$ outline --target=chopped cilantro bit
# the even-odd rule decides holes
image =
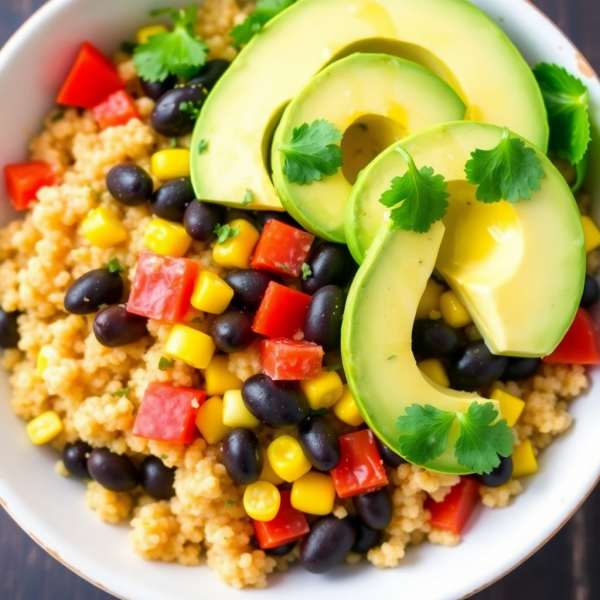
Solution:
[[[388,357],[387,360],[388,361],[395,359],[398,356],[396,355],[392,355]]]
[[[120,49],[123,53],[130,55],[132,55],[134,52],[137,46],[138,45],[134,42],[128,41],[126,40],[121,42]]]
[[[164,371],[168,370],[168,369],[173,367],[175,363],[175,360],[164,357],[160,357],[158,365],[159,370]]]
[[[204,322],[203,321],[205,320],[205,317],[201,316],[197,316],[193,318],[192,318],[190,322],[195,324],[199,324]]]
[[[240,230],[239,225],[232,228],[229,224],[222,225],[218,224],[212,232],[217,236],[217,244],[224,244],[228,239],[236,237],[240,234]]]
[[[242,205],[247,205],[252,203],[254,195],[251,189],[247,189],[245,193],[244,197],[242,201]]]
[[[208,148],[208,142],[206,139],[202,139],[198,144],[198,154],[202,154],[206,152]]]
[[[293,4],[296,0],[259,0],[256,5],[254,12],[249,16],[239,25],[234,28],[230,33],[234,47],[239,49],[242,45],[246,44],[253,38],[255,34],[261,31],[265,24],[278,14]]]
[[[302,280],[306,281],[308,278],[312,276],[312,272],[311,268],[307,263],[303,263],[301,267],[301,276]]]
[[[63,119],[65,115],[65,114],[64,110],[57,110],[57,112],[51,117],[50,121],[53,123]]]
[[[110,273],[117,274],[119,274],[125,272],[125,269],[117,258],[113,258],[108,262],[107,267]]]
[[[123,397],[127,395],[131,392],[131,388],[123,388],[111,393],[111,396],[116,397]]]
[[[166,454],[162,454],[161,453],[160,458],[164,460],[168,458],[168,455]]]
[[[196,120],[200,113],[200,107],[195,104],[194,102],[190,101],[184,101],[179,104],[179,108],[180,112],[188,115],[191,120]]]
[[[231,499],[228,499],[226,502],[226,507],[229,508],[233,507],[235,505],[235,501]]]
[[[334,364],[336,365],[327,365],[324,367],[326,371],[339,371],[342,369],[342,365]]]

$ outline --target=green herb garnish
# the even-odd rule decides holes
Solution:
[[[171,139],[170,137],[170,144],[169,142],[170,148],[177,148],[178,144],[178,140],[176,137],[172,137]]]
[[[164,460],[168,458],[168,455],[166,454],[162,454],[161,453],[160,458]]]
[[[240,234],[240,230],[239,225],[232,228],[229,224],[222,225],[218,224],[212,232],[217,236],[217,244],[224,244],[228,239],[236,237]]]
[[[123,397],[127,395],[131,392],[131,388],[123,388],[111,393],[111,396],[116,397]]]
[[[302,280],[306,281],[308,278],[312,276],[312,270],[310,266],[306,263],[303,263],[301,267],[301,276]]]
[[[196,120],[200,113],[200,108],[194,102],[190,101],[184,101],[179,104],[179,111],[184,114],[187,114],[191,120]]]
[[[190,322],[194,324],[202,324],[205,319],[205,317],[201,316],[197,316],[193,318],[192,318]]]
[[[175,360],[164,357],[160,357],[158,365],[159,370],[164,371],[168,370],[168,369],[173,367],[175,363]]]
[[[125,269],[117,258],[113,258],[108,262],[107,267],[110,273],[115,274],[119,274],[125,272]]]
[[[332,365],[327,365],[324,367],[326,371],[339,371],[342,369],[342,365],[336,364]]]
[[[64,110],[59,110],[51,117],[50,121],[53,123],[58,122],[58,121],[63,119],[65,115],[65,114]]]
[[[385,360],[389,361],[394,359],[398,356],[396,355],[392,355],[386,358],[388,359]]]
[[[235,501],[232,499],[228,499],[226,502],[226,507],[229,508],[233,507],[235,505]]]
[[[208,142],[206,139],[202,139],[198,144],[198,154],[202,154],[206,152],[208,148]]]
[[[239,25],[234,28],[230,33],[233,46],[238,49],[243,45],[248,43],[257,33],[261,31],[265,24],[278,14],[293,4],[296,0],[259,0],[256,5],[254,12],[249,16]]]
[[[254,195],[251,189],[247,189],[245,193],[244,197],[242,201],[242,205],[248,205],[252,203]]]

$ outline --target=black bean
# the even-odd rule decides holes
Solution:
[[[223,442],[223,462],[229,476],[236,483],[242,485],[248,485],[257,481],[262,473],[264,459],[259,440],[255,433],[249,429],[241,428],[235,428],[227,434]]]
[[[389,491],[385,486],[375,491],[357,496],[353,497],[353,502],[357,513],[364,523],[373,529],[382,530],[386,528],[391,521],[393,514],[393,505],[392,498]]]
[[[519,381],[531,378],[535,375],[539,367],[542,363],[541,359],[537,358],[509,358],[508,365],[501,379],[504,381]]]
[[[223,278],[234,291],[234,296],[233,301],[241,310],[256,311],[259,307],[268,286],[273,281],[279,282],[280,280],[276,275],[263,271],[248,269],[231,270]]]
[[[146,318],[127,312],[126,308],[121,305],[114,305],[101,310],[96,316],[93,326],[95,336],[99,343],[107,347],[113,348],[123,346],[138,341],[147,335]]]
[[[74,477],[82,479],[90,479],[91,477],[87,465],[88,458],[93,448],[88,444],[82,441],[78,441],[71,444],[67,444],[64,449],[62,457],[63,463],[67,471]]]
[[[490,385],[502,377],[508,365],[508,361],[506,357],[493,355],[482,340],[477,340],[464,345],[450,362],[448,373],[452,389],[466,391],[474,391]]]
[[[12,348],[16,348],[20,338],[18,330],[17,319],[20,314],[19,312],[7,312],[1,309],[0,310],[0,348],[7,349]]]
[[[305,316],[303,332],[305,340],[322,346],[325,351],[332,350],[340,346],[341,328],[346,296],[345,292],[337,286],[329,285],[318,290],[312,297]]]
[[[191,238],[197,241],[208,241],[213,236],[213,232],[216,226],[224,221],[226,209],[221,206],[200,201],[191,201],[185,212],[183,222],[186,231]]]
[[[494,469],[491,473],[478,475],[475,478],[483,485],[489,487],[498,487],[506,483],[511,479],[513,471],[513,461],[511,456],[507,457],[500,457],[500,465]]]
[[[306,261],[311,271],[311,275],[301,282],[302,291],[312,295],[319,289],[328,285],[336,285],[343,288],[349,283],[356,269],[356,264],[350,254],[346,246],[325,242],[315,248],[311,253]]]
[[[154,214],[163,219],[179,223],[183,222],[187,207],[195,200],[195,195],[190,177],[182,177],[167,182],[155,191],[151,198],[150,203],[151,208]]]
[[[252,329],[253,318],[248,314],[241,311],[231,311],[217,316],[214,321],[211,327],[211,335],[216,346],[222,351],[228,353],[239,352],[245,349],[256,339],[256,335]]]
[[[90,474],[93,479],[105,488],[114,492],[129,492],[136,488],[140,480],[139,472],[129,456],[116,454],[105,448],[101,448],[92,450],[87,461],[87,466]]]
[[[214,59],[209,61],[208,61],[202,66],[198,72],[190,81],[191,84],[198,84],[203,86],[207,90],[211,90],[232,63],[225,59]]]
[[[113,273],[107,268],[100,268],[88,272],[75,281],[66,293],[64,301],[64,307],[67,312],[79,315],[92,314],[98,311],[102,305],[108,305],[118,303],[123,295],[124,285],[121,276],[117,273]]]
[[[298,224],[289,214],[285,212],[271,211],[258,211],[256,215],[256,222],[257,228],[261,231],[268,222],[272,220],[276,220],[289,225],[295,227],[302,229]]]
[[[394,468],[398,468],[401,464],[406,463],[406,460],[399,455],[393,450],[388,446],[381,441],[376,435],[375,440],[381,459],[390,467]]]
[[[108,190],[115,200],[126,206],[139,206],[150,200],[154,187],[153,181],[150,175],[143,169],[137,165],[133,164],[119,164],[110,169],[106,177],[106,185]]]
[[[297,542],[294,541],[286,544],[269,549],[265,550],[265,552],[267,555],[279,557],[285,556],[291,552],[295,547]]]
[[[245,406],[258,420],[273,428],[288,428],[296,426],[303,422],[308,416],[310,412],[310,407],[305,397],[294,383],[287,381],[274,381],[266,375],[258,374],[252,376],[245,381],[242,387],[242,395]]]
[[[174,487],[175,469],[165,466],[162,460],[153,456],[149,456],[145,458],[140,467],[141,485],[145,492],[152,497],[158,500],[167,500],[175,495]]]
[[[460,346],[461,340],[459,331],[442,320],[423,319],[419,319],[414,322],[412,334],[412,348],[413,352],[419,359],[430,358],[439,358],[448,356],[455,352]]]
[[[256,225],[256,221],[252,212],[245,210],[234,208],[228,208],[225,220],[227,224],[235,220],[243,220],[249,222],[254,228]]]
[[[153,111],[151,119],[152,125],[157,132],[167,137],[179,137],[188,134],[193,130],[197,117],[197,113],[206,98],[206,91],[201,85],[191,85],[173,89],[165,93],[158,101]]]
[[[354,544],[356,537],[356,528],[351,518],[338,519],[333,516],[326,516],[319,519],[313,524],[309,533],[301,542],[300,553],[300,560],[302,564],[309,572],[317,574],[324,573],[343,563],[344,560]]]
[[[581,300],[580,305],[585,308],[589,308],[595,304],[600,300],[600,285],[596,279],[590,275],[586,275],[585,280],[584,287]]]
[[[151,82],[141,79],[141,84],[145,95],[153,100],[158,101],[165,93],[174,88],[177,83],[177,76],[170,75],[163,82]]]
[[[312,466],[321,471],[329,471],[337,467],[341,459],[341,448],[338,436],[333,426],[329,420],[321,416],[312,416],[302,423],[299,428],[298,440],[305,454]]]
[[[351,551],[360,554],[366,554],[371,549],[377,546],[381,545],[383,533],[381,530],[374,529],[365,524],[361,519],[356,519],[355,523],[356,527],[356,538]]]

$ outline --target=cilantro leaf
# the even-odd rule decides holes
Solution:
[[[202,154],[206,152],[208,148],[208,142],[206,139],[202,139],[198,144],[198,154]]]
[[[242,201],[242,205],[247,205],[252,203],[254,195],[251,189],[247,189],[245,193],[244,197]]]
[[[293,4],[296,0],[259,0],[256,5],[254,12],[238,25],[230,32],[233,46],[237,49],[246,44],[253,38],[255,34],[259,33],[267,22],[284,10]]]
[[[305,123],[293,130],[291,142],[284,144],[280,144],[276,147],[285,155],[283,171],[289,182],[301,185],[306,185],[315,181],[321,181],[324,176],[331,176],[336,174],[343,163],[343,157],[341,147],[335,143],[342,139],[342,133],[335,128],[333,124],[325,120],[316,120],[311,124]]]
[[[171,74],[186,79],[191,78],[206,61],[208,47],[195,33],[194,29],[197,18],[197,5],[192,4],[183,9],[162,9],[150,12],[152,16],[158,16],[162,14],[168,14],[174,22],[174,28],[172,32],[161,33],[150,37],[146,43],[135,47],[133,62],[141,78],[150,82],[158,82],[163,81]]]
[[[175,360],[164,357],[160,357],[158,365],[159,370],[164,371],[168,370],[168,369],[173,367],[175,363]]]
[[[312,276],[312,270],[310,266],[306,263],[303,263],[301,267],[301,276],[302,280],[306,281],[308,278]]]
[[[217,224],[213,232],[217,237],[217,244],[224,244],[228,239],[236,237],[240,234],[240,230],[239,226],[232,227],[228,224],[223,225]]]
[[[107,267],[110,273],[115,274],[119,274],[125,272],[125,269],[117,258],[113,258],[108,262]]]
[[[111,396],[116,397],[122,397],[126,396],[131,392],[131,388],[123,388],[111,393]]]
[[[477,149],[471,153],[471,159],[465,164],[465,172],[469,183],[477,186],[476,199],[486,203],[498,202],[503,199],[509,202],[516,202],[522,199],[530,200],[532,191],[540,190],[540,180],[545,177],[545,172],[541,166],[541,162],[532,148],[526,147],[522,139],[510,137],[510,132],[505,127],[501,140],[497,146],[489,150]]]
[[[400,147],[395,150],[405,159],[408,165],[408,171],[401,177],[395,177],[391,183],[391,189],[383,193],[380,199],[380,203],[391,209],[390,217],[397,227],[404,230],[424,233],[428,231],[433,223],[443,218],[447,212],[448,202],[447,183],[441,174],[436,175],[431,167],[423,167],[418,170],[410,154]]]
[[[541,63],[536,66],[533,71],[541,90],[548,113],[550,128],[550,150],[561,158],[566,158],[573,164],[579,163],[585,154],[590,140],[590,120],[588,111],[590,99],[588,90],[584,83],[561,67],[555,64]]]

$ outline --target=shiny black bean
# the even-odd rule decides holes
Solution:
[[[141,485],[145,492],[150,496],[158,500],[167,500],[175,495],[174,487],[175,469],[165,466],[162,460],[153,456],[148,456],[142,463],[140,467]]]
[[[277,547],[265,550],[265,554],[272,556],[280,557],[285,556],[291,552],[297,546],[295,541]]]
[[[153,100],[157,101],[166,93],[175,87],[177,83],[177,76],[170,75],[163,82],[151,82],[141,79],[141,84],[145,95]]]
[[[542,363],[541,359],[537,358],[509,358],[508,366],[501,378],[504,381],[519,381],[531,378],[535,375],[539,367]]]
[[[187,207],[195,200],[195,196],[190,177],[183,177],[169,181],[155,191],[151,198],[150,203],[151,208],[154,214],[163,219],[179,223],[183,222]]]
[[[356,527],[356,538],[351,550],[358,554],[366,554],[371,549],[382,544],[381,543],[383,534],[381,530],[374,529],[365,524],[361,519],[356,519],[355,523]]]
[[[124,288],[123,280],[118,273],[113,273],[107,268],[100,268],[88,272],[75,281],[66,293],[63,306],[68,313],[81,315],[96,313],[102,305],[108,305],[118,303],[121,299]]]
[[[191,85],[173,89],[167,92],[158,100],[153,111],[151,119],[152,125],[157,132],[167,137],[179,137],[188,134],[193,130],[197,117],[197,113],[206,98],[206,91],[201,85]]]
[[[343,563],[347,555],[353,547],[356,537],[356,528],[352,519],[348,517],[341,519],[331,516],[326,516],[319,519],[313,524],[309,533],[301,542],[300,553],[300,560],[302,564],[309,572],[317,574],[324,573]]]
[[[500,457],[500,465],[494,469],[491,473],[487,474],[477,475],[476,478],[482,485],[489,487],[498,487],[506,483],[511,479],[513,471],[513,461],[511,456],[507,457]]]
[[[328,285],[336,285],[343,288],[349,283],[356,268],[356,265],[346,246],[325,242],[316,247],[311,253],[306,261],[311,271],[311,275],[301,282],[302,291],[312,295],[319,289]]]
[[[245,349],[256,339],[256,335],[252,329],[253,319],[249,314],[241,311],[232,311],[217,316],[214,321],[211,327],[211,335],[216,346],[222,351],[226,353],[240,352]]]
[[[128,456],[116,454],[105,448],[92,450],[87,461],[87,466],[90,474],[93,479],[105,488],[114,492],[129,492],[136,488],[140,480],[140,476],[136,467],[132,461]]]
[[[382,530],[390,524],[393,514],[393,505],[392,498],[389,491],[385,486],[375,491],[357,496],[353,497],[353,502],[357,513],[364,523],[373,529]]]
[[[245,381],[242,387],[242,398],[247,409],[259,420],[270,427],[283,429],[297,426],[307,418],[310,412],[310,407],[306,398],[294,383],[287,381],[275,381],[263,373],[252,376]]]
[[[192,200],[185,211],[183,222],[186,231],[191,238],[197,241],[208,241],[213,235],[216,226],[224,221],[226,211],[224,207],[214,204],[210,204],[205,202]]]
[[[580,303],[581,307],[588,308],[596,304],[600,299],[600,285],[596,279],[590,275],[586,275],[582,297]]]
[[[235,220],[243,220],[249,222],[254,228],[256,225],[256,221],[252,212],[245,210],[234,208],[229,208],[226,215],[225,222],[228,223]]]
[[[321,471],[329,471],[337,467],[341,459],[341,448],[338,436],[333,426],[329,420],[320,416],[311,416],[299,426],[299,433],[298,440],[305,454],[312,466]]]
[[[345,292],[339,286],[329,285],[318,290],[311,298],[305,318],[303,331],[305,340],[322,346],[326,352],[340,346],[341,329],[344,307],[346,300]]]
[[[256,482],[259,478],[263,470],[264,459],[259,440],[255,433],[249,429],[241,428],[235,428],[227,434],[223,442],[223,462],[229,476],[236,483],[242,485],[247,485]]]
[[[262,271],[250,269],[231,270],[223,278],[234,291],[233,303],[243,310],[256,311],[259,307],[268,286],[273,281],[279,282],[280,280],[276,275]]]
[[[285,212],[271,211],[258,211],[256,217],[256,222],[257,228],[261,231],[268,222],[272,220],[276,220],[282,222],[291,226],[301,228],[298,224],[289,214]]]
[[[442,320],[423,319],[419,319],[414,322],[412,334],[412,345],[413,353],[420,359],[446,357],[453,353],[460,347],[461,341],[459,331]]]
[[[375,436],[376,444],[381,458],[389,467],[396,468],[407,461],[403,458],[385,444],[378,438]]]
[[[20,338],[18,330],[17,319],[20,313],[18,312],[7,312],[1,309],[0,310],[0,348],[7,349],[12,348],[16,348]]]
[[[108,190],[115,200],[126,206],[139,206],[150,200],[154,187],[153,181],[150,175],[143,169],[137,165],[133,164],[119,164],[110,169],[106,177],[106,185]]]
[[[215,59],[208,61],[201,67],[199,71],[190,81],[191,84],[198,84],[203,86],[207,90],[212,89],[217,82],[229,67],[231,63],[225,59]]]
[[[138,341],[147,335],[146,318],[127,312],[124,306],[120,305],[114,305],[101,310],[96,316],[93,326],[95,336],[100,344],[111,348],[123,346]]]
[[[67,471],[73,476],[80,479],[90,479],[91,477],[87,465],[88,458],[92,451],[92,447],[88,444],[82,441],[78,441],[71,444],[67,444],[64,449],[62,457],[63,463]]]
[[[469,343],[462,347],[452,359],[449,366],[448,373],[452,389],[466,391],[476,391],[481,388],[490,385],[497,380],[501,379],[508,365],[508,359],[505,357],[493,355],[482,340],[478,340]]]

